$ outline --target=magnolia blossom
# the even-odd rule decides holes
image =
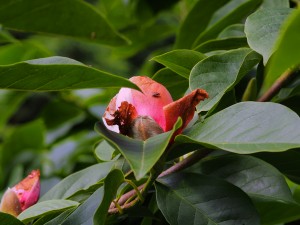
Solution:
[[[40,191],[40,185],[39,178],[40,174],[39,170],[33,170],[28,176],[13,187],[8,189],[4,194],[1,200],[0,209],[0,211],[11,214],[11,215],[16,216],[17,216],[23,211],[37,202],[39,197]]]
[[[104,114],[103,118],[108,129],[118,132],[131,137],[144,140],[156,134],[168,131],[172,129],[179,116],[182,118],[183,123],[177,134],[181,132],[188,124],[192,119],[194,115],[196,105],[201,101],[209,97],[206,91],[201,89],[197,89],[177,101],[173,101],[172,97],[166,88],[161,84],[148,77],[140,76],[135,76],[130,79],[130,81],[137,85],[141,91],[128,88],[122,88],[119,92],[110,102]]]

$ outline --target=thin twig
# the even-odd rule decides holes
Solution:
[[[295,72],[294,70],[287,70],[286,72],[281,75],[267,91],[256,101],[261,102],[265,102],[271,100],[280,90],[292,76],[293,74],[294,76]]]
[[[158,177],[160,178],[165,176],[182,170],[194,164],[209,154],[212,150],[206,149],[202,149],[200,150],[195,152],[188,157],[174,165],[169,168],[161,173]],[[135,189],[133,189],[125,194],[121,196],[121,197],[118,202],[122,209],[124,209],[132,207],[139,200],[140,199],[136,198],[132,201],[128,203],[124,204],[128,199],[136,195],[137,195],[137,193]],[[113,202],[112,203],[108,212],[111,213],[116,213],[119,211],[118,210]],[[143,184],[136,188],[139,190],[141,190],[145,188],[145,184]]]

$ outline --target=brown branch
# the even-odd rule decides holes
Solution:
[[[261,102],[265,102],[271,100],[280,90],[287,82],[295,73],[293,70],[287,70],[286,72],[281,75],[267,91],[256,101]]]
[[[182,170],[194,164],[209,154],[212,150],[206,149],[202,149],[200,150],[195,152],[188,157],[186,158],[164,171],[158,176],[159,178]],[[126,209],[131,207],[138,202],[139,198],[136,198],[132,201],[128,203],[124,204],[128,199],[136,195],[137,194],[135,190],[134,189],[130,191],[121,196],[121,197],[118,201],[118,203],[121,207],[122,209]],[[108,213],[113,214],[113,213],[117,213],[119,211],[118,209],[112,201]],[[145,188],[145,184],[143,184],[138,187],[139,191]]]

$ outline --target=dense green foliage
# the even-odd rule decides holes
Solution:
[[[300,62],[300,1],[284,0],[100,0],[2,0],[0,4],[0,198],[7,187],[14,185],[33,169],[41,169],[41,195],[38,203],[22,212],[17,218],[0,212],[0,223],[8,225],[58,225],[96,225],[100,224],[149,225],[168,224],[175,225],[230,224],[265,225],[294,224],[300,221]],[[196,88],[208,91],[209,97],[196,107],[199,118],[173,140],[173,135],[183,122],[179,119],[172,130],[141,141],[108,130],[101,120],[108,103],[121,87],[138,88],[127,79],[135,75],[148,76],[166,86],[175,101]],[[126,198],[126,193],[133,194]]]

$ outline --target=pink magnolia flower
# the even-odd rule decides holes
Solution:
[[[142,92],[128,88],[122,88],[119,92],[110,102],[103,116],[105,122],[108,129],[136,138],[144,140],[156,134],[168,131],[172,129],[179,116],[182,118],[183,123],[177,134],[182,132],[182,131],[192,119],[194,115],[196,105],[201,101],[209,97],[206,91],[201,89],[196,89],[186,96],[174,102],[166,87],[148,77],[140,76],[135,76],[129,80],[140,88]]]
[[[12,188],[8,188],[8,189],[4,194],[1,200],[0,209],[0,211],[11,214],[11,215],[16,216],[17,216],[23,211],[37,202],[39,197],[40,191],[40,184],[39,180],[40,172],[39,170],[33,170],[28,176]]]

